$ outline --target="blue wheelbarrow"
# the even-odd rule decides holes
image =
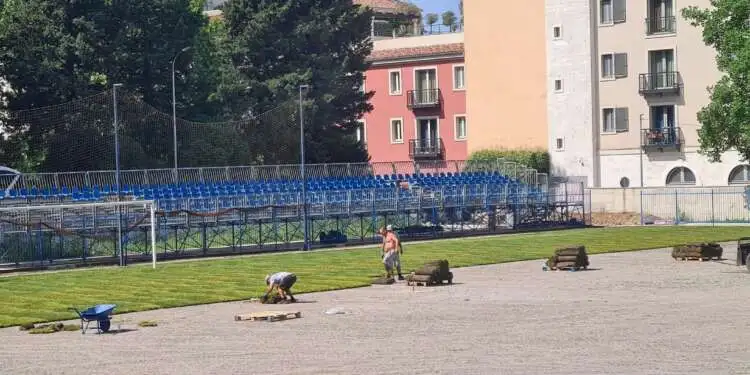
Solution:
[[[95,322],[97,323],[97,333],[105,333],[109,331],[111,324],[111,317],[116,306],[115,304],[99,304],[84,310],[85,311],[80,311],[74,307],[70,308],[70,310],[75,311],[78,315],[81,321],[81,329],[83,335],[88,328],[90,323]]]

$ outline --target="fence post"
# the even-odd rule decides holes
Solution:
[[[715,226],[715,214],[714,195],[714,190],[715,189],[711,188],[711,222],[712,226]]]
[[[680,224],[679,211],[678,192],[675,188],[674,198],[675,204],[675,224]]]
[[[640,225],[643,226],[644,224],[644,220],[643,201],[643,197],[644,193],[642,189],[640,191],[640,202],[639,206],[640,214]]]

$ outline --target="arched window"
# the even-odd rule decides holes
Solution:
[[[666,185],[696,185],[696,179],[694,173],[689,169],[685,167],[678,167],[671,170],[667,177],[666,181]]]
[[[750,184],[750,165],[740,165],[732,169],[729,175],[729,181],[728,181],[730,185],[745,185]]]

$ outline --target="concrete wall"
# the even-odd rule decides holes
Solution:
[[[548,142],[553,173],[558,176],[587,176],[587,186],[594,186],[596,182],[597,161],[596,154],[596,127],[594,103],[593,81],[596,69],[592,62],[592,45],[595,41],[592,28],[592,9],[590,0],[546,0],[546,4],[547,92]],[[556,90],[555,80],[561,80],[562,90]],[[561,35],[555,38],[554,28],[559,28]],[[558,140],[562,141],[562,148],[558,147]]]
[[[395,38],[376,40],[373,43],[373,50],[383,50],[420,47],[443,44],[464,43],[464,32],[458,32],[456,33],[452,33],[406,37]]]

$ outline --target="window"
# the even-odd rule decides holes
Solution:
[[[629,128],[628,123],[629,112],[628,108],[602,108],[602,132],[606,133],[627,132]]]
[[[359,120],[358,119],[359,125],[356,129],[356,138],[357,142],[362,143],[366,143],[366,125],[364,120]]]
[[[453,89],[456,90],[463,90],[466,88],[465,83],[465,65],[455,65],[453,68],[453,78],[454,82]]]
[[[455,140],[465,140],[467,136],[467,124],[465,115],[457,115],[455,118]]]
[[[561,151],[564,150],[564,139],[562,138],[556,138],[556,143],[555,148],[557,151]]]
[[[553,39],[558,40],[562,38],[562,35],[561,26],[555,26],[554,25],[552,35],[553,33]]]
[[[685,167],[678,167],[671,170],[667,177],[666,185],[696,185],[696,179],[694,173],[689,169]]]
[[[399,144],[404,142],[403,137],[403,118],[390,119],[390,136],[392,144]]]
[[[402,91],[402,87],[401,72],[400,70],[393,70],[389,72],[389,95],[401,95]]]
[[[554,91],[558,93],[562,92],[563,91],[563,87],[562,80],[560,79],[558,79],[554,81]]]
[[[750,184],[750,165],[741,165],[736,167],[730,172],[729,177],[729,185],[746,185]]]
[[[626,21],[626,0],[600,0],[600,24],[609,25],[617,23],[621,23]]]
[[[613,54],[603,54],[601,57],[601,75],[602,79],[614,79],[627,77],[628,74],[627,69],[627,53],[615,53]]]
[[[613,3],[612,5],[613,0],[600,0],[600,24],[613,24],[613,16],[612,10]]]

